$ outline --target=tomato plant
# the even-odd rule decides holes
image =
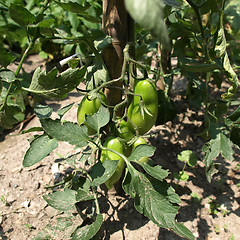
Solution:
[[[80,215],[84,223],[76,226],[69,234],[69,239],[90,239],[96,235],[103,224],[103,211],[99,199],[102,183],[111,189],[119,179],[124,192],[134,200],[136,210],[148,218],[160,227],[170,229],[182,237],[194,239],[193,234],[182,224],[175,220],[179,207],[180,199],[166,179],[170,173],[157,164],[151,165],[148,160],[155,153],[155,147],[148,145],[144,139],[154,125],[163,124],[173,119],[178,110],[172,99],[174,79],[184,76],[187,81],[187,86],[184,93],[190,108],[204,110],[204,130],[201,134],[206,140],[202,148],[207,178],[210,182],[212,177],[217,171],[215,160],[220,154],[228,160],[234,160],[234,148],[239,146],[239,82],[238,78],[239,48],[235,46],[236,52],[228,48],[228,40],[234,48],[233,38],[239,34],[239,27],[226,12],[238,16],[236,9],[240,5],[234,1],[227,1],[225,13],[225,0],[174,0],[170,1],[150,0],[121,0],[115,5],[116,1],[105,0],[101,1],[73,1],[47,0],[43,1],[31,1],[26,7],[24,1],[9,1],[1,2],[0,55],[0,128],[11,128],[15,124],[24,119],[27,101],[29,95],[61,100],[74,89],[86,93],[76,113],[78,123],[61,120],[72,105],[60,109],[58,118],[51,119],[52,108],[37,104],[33,111],[40,118],[41,127],[30,129],[24,132],[36,132],[24,157],[23,166],[29,167],[39,162],[57,148],[59,141],[65,141],[75,146],[74,159],[82,164],[82,167],[76,166],[70,176],[56,187],[63,187],[58,191],[53,191],[43,197],[49,205],[62,212],[76,209],[80,201],[92,201],[91,215],[83,211]],[[29,80],[21,70],[26,56],[35,51],[45,58],[61,60],[60,67],[68,68],[60,71],[55,67],[48,71],[37,68]],[[186,164],[178,175],[178,179],[188,179],[184,168],[196,160],[191,151],[184,151],[177,157]],[[15,43],[20,50],[21,57],[16,72],[11,71],[8,67],[19,55],[12,50]],[[157,67],[151,67],[152,58],[150,52],[157,55]],[[158,90],[156,86],[160,80],[164,88]],[[84,83],[84,89],[79,89],[79,82]],[[172,66],[172,57],[178,62]],[[226,90],[221,89],[224,82],[227,86]],[[77,213],[71,217],[77,219]],[[15,36],[20,41],[14,42]],[[9,31],[12,27],[16,31]]]

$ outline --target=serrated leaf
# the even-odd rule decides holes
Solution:
[[[168,170],[166,170],[162,169],[162,167],[158,165],[153,167],[148,164],[143,162],[144,163],[141,163],[137,161],[136,162],[141,166],[142,166],[145,171],[154,178],[159,180],[161,181],[169,175],[169,174]]]
[[[58,191],[48,195],[44,195],[43,197],[44,199],[48,204],[50,206],[58,210],[63,211],[69,210],[74,207],[75,203],[77,202],[76,199],[76,191],[70,189],[66,189],[63,191]]]
[[[134,198],[134,202],[136,210],[142,214],[147,217],[160,227],[170,229],[174,231],[178,234],[189,239],[195,239],[192,233],[185,227],[176,222],[175,218],[178,211],[178,206],[170,202],[168,196],[168,192],[169,185],[158,181],[157,185],[153,184],[144,174],[137,171],[132,166],[128,166],[128,170],[125,176],[123,183],[123,187],[124,191]]]
[[[233,144],[228,137],[227,137],[222,133],[218,133],[215,139],[212,139],[207,143],[203,146],[203,151],[205,152],[204,161],[206,168],[206,172],[208,179],[210,179],[210,175],[209,174],[213,175],[213,173],[216,173],[216,168],[213,169],[214,159],[216,159],[220,153],[225,159],[230,160],[234,160],[233,153],[234,155],[234,152],[232,148],[233,146]]]
[[[163,12],[164,8],[164,4],[162,0],[125,0],[125,5],[128,12],[135,21],[143,27],[151,31],[152,34],[161,42],[167,46],[169,41],[168,36],[168,32],[164,22],[164,14]]]
[[[23,166],[25,167],[29,167],[37,163],[43,159],[47,156],[55,149],[58,147],[58,141],[55,139],[48,138],[50,137],[46,135],[42,135],[34,139],[31,143],[29,148],[25,154],[23,162]]]
[[[82,189],[78,189],[77,192],[76,197],[76,201],[80,202],[81,201],[85,201],[92,200],[94,199],[94,195],[89,192],[86,191]]]
[[[207,170],[206,168],[206,176],[209,183],[210,183],[213,175],[219,172],[218,171],[219,164],[215,163],[217,164],[213,163]]]
[[[81,13],[87,10],[91,5],[87,3],[85,3],[85,6],[83,6],[76,2],[70,1],[69,1],[66,3],[61,2],[57,1],[55,1],[60,7],[67,11],[68,11],[76,13]]]
[[[80,240],[78,239],[85,240],[89,240],[96,235],[102,225],[103,221],[103,216],[102,214],[98,214],[95,221],[90,225],[85,225],[87,226],[77,228],[75,232],[72,235],[72,236],[71,240]]]
[[[34,109],[34,112],[39,119],[49,118],[51,115],[53,111],[52,107],[51,107],[47,105],[37,104]]]
[[[25,8],[20,4],[18,4],[12,3],[9,8],[9,12],[10,16],[15,22],[21,26],[25,27],[31,24],[35,21],[35,19],[34,15]]]
[[[25,89],[25,90],[42,95],[42,96],[55,99],[62,99],[66,97],[69,92],[70,92],[78,86],[81,81],[82,81],[86,71],[86,70],[85,66],[80,69],[68,69],[57,76],[58,72],[57,68],[53,68],[50,72],[46,73],[46,71],[41,71],[40,67],[38,67],[35,71],[33,75],[31,83],[29,87]]]
[[[64,141],[76,146],[81,147],[83,147],[87,145],[87,141],[89,140],[87,131],[87,127],[84,125],[80,126],[71,122],[66,122],[62,123],[59,119],[54,120],[50,119],[41,119],[40,121],[44,130],[46,133],[59,141]]]
[[[72,107],[74,104],[75,103],[72,103],[68,105],[63,107],[62,108],[58,110],[58,114],[60,117],[61,119],[65,114],[65,113],[69,111]]]
[[[139,145],[135,148],[134,149],[132,153],[129,158],[130,162],[132,160],[138,160],[142,158],[143,157],[149,157],[153,156],[154,152],[155,152],[156,148],[150,145],[144,144],[140,144],[142,145]]]
[[[16,76],[15,76],[14,72],[10,71],[11,70],[3,69],[5,70],[1,70],[0,73],[0,80],[10,83],[15,81],[16,80]]]
[[[108,108],[101,106],[97,112],[94,115],[90,116],[86,116],[86,121],[87,125],[94,129],[94,130],[99,131],[101,127],[107,125],[110,119],[110,114]]]
[[[98,186],[106,182],[114,173],[118,165],[118,162],[120,161],[115,161],[107,160],[103,162],[104,163],[100,162],[96,163],[91,169],[91,171],[90,175],[93,181],[92,182],[92,186]]]

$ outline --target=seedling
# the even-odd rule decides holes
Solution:
[[[230,240],[235,240],[235,235],[234,237],[233,233],[229,239]]]
[[[191,167],[195,166],[197,163],[198,158],[197,157],[195,153],[194,153],[190,150],[184,150],[177,156],[179,161],[185,162],[184,163],[184,165],[182,171],[179,171],[179,173],[174,172],[173,175],[176,179],[184,181],[187,181],[189,178],[189,176],[185,171],[186,166],[189,165]]]
[[[220,206],[220,205],[217,200],[210,198],[209,197],[209,202],[208,202],[210,205],[209,213],[212,215],[216,215],[218,213]]]
[[[10,205],[7,200],[7,198],[8,194],[4,195],[1,195],[1,198],[0,199],[2,203],[6,206],[9,206]]]
[[[214,227],[215,233],[219,235],[220,234],[220,230],[219,225],[216,224]]]
[[[201,200],[201,198],[197,193],[193,192],[189,195],[192,197],[192,198],[194,202],[200,202]]]

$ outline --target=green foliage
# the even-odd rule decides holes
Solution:
[[[80,69],[69,69],[63,72],[59,75],[57,75],[59,71],[55,68],[50,71],[51,72],[46,73],[46,71],[41,71],[40,67],[39,66],[34,72],[30,86],[28,88],[24,88],[24,90],[41,95],[48,98],[58,99],[62,99],[66,97],[68,92],[70,92],[77,87],[82,80],[84,76],[86,70],[85,67],[84,67]]]
[[[143,27],[146,29],[150,30],[150,31],[153,35],[155,37],[161,42],[167,46],[168,46],[168,38],[167,29],[164,22],[163,17],[163,13],[164,5],[163,1],[155,0],[150,0],[146,1],[142,0],[125,0],[125,5],[127,10],[133,19]]]
[[[171,229],[180,236],[194,240],[193,234],[185,227],[175,220],[179,208],[180,198],[165,180],[170,172],[149,162],[140,162],[139,159],[154,156],[155,148],[145,143],[133,148],[133,142],[147,131],[155,124],[163,124],[174,119],[178,112],[173,97],[173,82],[176,77],[183,77],[188,80],[185,93],[190,108],[204,110],[204,131],[202,135],[207,139],[202,149],[204,155],[203,159],[206,167],[206,175],[209,182],[218,169],[215,161],[220,155],[227,160],[234,160],[234,147],[240,147],[240,108],[233,109],[233,103],[238,104],[239,90],[239,82],[236,63],[240,62],[239,48],[235,39],[239,40],[239,27],[236,23],[239,18],[239,2],[234,0],[227,2],[225,10],[223,5],[225,1],[209,0],[168,0],[164,1],[154,0],[129,0],[124,2],[128,12],[136,23],[136,61],[129,56],[129,44],[124,50],[124,63],[121,76],[117,79],[125,84],[122,89],[123,101],[117,106],[108,106],[107,102],[94,114],[85,118],[87,126],[62,120],[65,113],[70,110],[73,104],[64,107],[58,111],[58,118],[51,119],[52,109],[48,106],[37,104],[34,109],[36,116],[40,119],[41,127],[31,128],[24,133],[38,131],[24,157],[23,166],[28,168],[39,162],[51,153],[58,145],[58,141],[64,141],[75,146],[75,153],[63,159],[75,169],[57,186],[64,188],[45,195],[44,198],[50,206],[69,215],[58,219],[57,226],[47,225],[43,232],[35,239],[48,239],[60,237],[60,233],[67,231],[63,239],[91,239],[97,234],[103,223],[102,210],[99,201],[99,187],[113,178],[118,170],[119,162],[123,163],[117,180],[125,173],[122,185],[124,192],[133,198],[136,210],[151,220],[160,227]],[[0,128],[10,129],[17,123],[24,120],[28,95],[31,94],[53,99],[63,99],[82,82],[86,85],[87,97],[94,98],[106,88],[111,89],[111,84],[117,80],[111,80],[101,52],[112,43],[111,37],[105,35],[101,29],[102,15],[102,1],[61,1],[57,0],[51,1],[14,1],[6,0],[0,4]],[[121,146],[121,151],[102,145],[110,133],[114,135],[118,127],[116,123],[116,113],[121,109],[123,113],[119,121],[134,124],[127,114],[133,99],[138,99],[135,108],[143,118],[149,125],[146,131],[137,131],[133,139],[124,139],[123,135],[114,136]],[[60,72],[56,67],[49,71],[37,68],[30,80],[22,65],[27,56],[35,52],[62,65],[68,63],[68,69]],[[165,90],[160,90],[154,96],[159,99],[153,103],[154,117],[147,105],[147,100],[154,95],[147,92],[133,92],[130,86],[135,79],[148,79],[151,73],[151,86],[161,78]],[[184,167],[195,167],[198,159],[195,153],[189,150],[185,150],[177,155],[178,160],[184,162],[183,170],[173,174],[176,179],[186,181],[189,177]],[[92,208],[90,214],[77,214],[81,201],[90,201]],[[219,211],[226,215],[215,200],[210,199],[210,213],[214,214]],[[151,69],[152,58],[149,53],[157,54],[157,67]],[[21,59],[15,72],[9,69],[16,59]],[[172,52],[166,64],[163,59],[168,52]],[[107,157],[101,163],[100,156],[105,151]],[[172,67],[171,60],[174,56],[178,64]],[[96,131],[89,137],[88,126]],[[118,161],[112,161],[111,156],[117,156]],[[200,200],[198,195],[192,194],[192,198]],[[227,90],[222,89],[223,83],[228,86]]]
[[[29,167],[37,163],[43,159],[51,153],[54,149],[58,147],[58,141],[55,139],[48,138],[50,137],[46,135],[42,135],[37,137],[31,142],[30,147],[26,153],[24,157],[23,164],[24,167]]]
[[[216,138],[212,139],[207,143],[203,146],[203,151],[205,152],[204,161],[206,168],[206,175],[209,182],[211,181],[211,176],[212,178],[213,174],[217,172],[217,165],[212,161],[215,159],[221,154],[225,159],[230,160],[234,160],[233,153],[234,153],[233,149],[233,145],[229,138],[222,133],[218,133],[220,134],[217,134]]]

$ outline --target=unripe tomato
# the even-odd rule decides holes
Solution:
[[[108,150],[102,150],[100,159],[102,163],[103,162],[108,159],[113,160],[119,160],[119,162],[115,172],[110,179],[108,179],[105,183],[108,189],[111,189],[115,183],[119,180],[122,174],[124,167],[125,164],[124,161],[119,155]],[[124,154],[124,147],[123,145],[118,138],[111,136],[107,138],[103,146],[107,148],[111,149],[121,154]]]
[[[134,125],[136,126],[138,130],[140,135],[142,135],[149,131],[155,123],[157,118],[158,106],[158,97],[156,88],[154,84],[149,80],[138,80],[140,81],[136,81],[133,92],[136,94],[141,95],[144,102],[145,107],[147,110],[151,115],[150,115],[145,111],[141,111],[141,107],[140,106],[141,102],[141,98],[140,97],[135,95],[128,109],[128,118],[130,119],[129,123],[134,131]],[[130,123],[132,122],[133,124]]]
[[[127,141],[131,140],[134,136],[134,133],[133,133],[130,125],[125,120],[121,120],[121,121],[117,127],[118,132],[118,136],[123,139]]]
[[[132,147],[133,151],[137,146],[144,144],[147,144],[147,141],[143,138],[141,137],[137,139],[134,143]],[[149,159],[148,157],[143,157],[138,161],[141,162],[146,162],[147,163]]]
[[[97,112],[102,104],[101,103],[100,99],[96,98],[92,99],[94,100],[90,100],[86,97],[88,96],[84,96],[84,97],[79,105],[77,112],[77,120],[79,125],[80,125],[85,122],[85,117],[86,115],[90,115],[90,116]],[[104,96],[103,92],[99,92],[100,96],[101,96],[101,100],[106,103],[107,103],[107,101],[105,95]],[[88,130],[90,135],[95,133],[96,131],[88,126]]]

